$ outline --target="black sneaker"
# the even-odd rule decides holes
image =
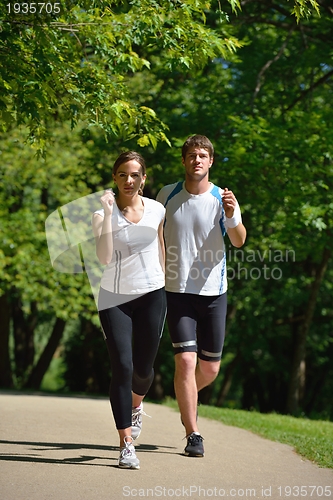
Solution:
[[[201,435],[193,432],[188,436],[187,437],[187,445],[184,450],[184,454],[187,456],[192,457],[203,457],[204,455],[203,439]]]

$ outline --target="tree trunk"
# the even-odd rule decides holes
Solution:
[[[48,369],[51,362],[54,354],[58,346],[63,334],[66,323],[63,319],[57,318],[53,327],[52,332],[48,341],[37,363],[34,367],[25,385],[24,384],[25,388],[39,389],[43,378],[45,374]]]
[[[312,388],[310,396],[305,406],[305,411],[308,416],[312,411],[319,411],[315,408],[315,404],[318,399],[318,395],[320,394],[330,378],[331,366],[331,361],[323,367],[321,367],[320,373],[320,377],[316,381]],[[327,407],[323,408],[321,409],[327,411]],[[332,353],[329,357],[331,360],[333,356],[332,357]]]
[[[10,306],[7,299],[7,297],[4,293],[0,298],[0,319],[1,323],[0,338],[0,387],[4,387],[9,388],[13,387],[13,383],[9,351],[9,343],[10,323],[11,315],[10,310]]]
[[[34,330],[37,323],[37,306],[35,302],[31,303],[31,312],[27,318],[25,315],[22,308],[21,300],[19,297],[14,299],[12,310],[13,323],[14,341],[15,372],[19,386],[24,384],[24,380],[29,369],[33,366],[35,350],[34,345]]]
[[[316,270],[315,277],[311,287],[309,300],[307,304],[303,322],[301,324],[298,329],[293,357],[290,380],[287,399],[286,412],[294,415],[298,410],[299,404],[305,389],[306,346],[306,341],[313,317],[316,303],[321,283],[325,274],[329,260],[331,256],[331,252],[329,249],[325,249],[322,256],[322,259]]]
[[[235,369],[239,362],[241,357],[239,350],[234,358],[229,364],[226,369],[224,378],[220,393],[217,401],[216,406],[220,407],[223,406],[225,400],[227,396],[231,386],[232,382],[232,380]]]

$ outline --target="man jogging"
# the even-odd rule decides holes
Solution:
[[[242,247],[246,238],[246,230],[242,222],[240,209],[236,198],[231,190],[219,188],[209,181],[209,171],[214,161],[214,148],[207,136],[195,135],[187,139],[182,148],[182,162],[185,168],[185,181],[165,186],[156,197],[166,208],[164,235],[166,250],[166,285],[168,310],[167,321],[175,355],[175,366],[174,387],[183,425],[186,431],[187,444],[183,453],[188,456],[204,457],[203,439],[197,426],[197,411],[198,391],[212,383],[218,374],[224,341],[227,304],[227,290],[226,259],[223,238],[225,231],[234,247]]]

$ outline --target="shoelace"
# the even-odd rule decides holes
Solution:
[[[135,409],[135,411],[133,411],[132,418],[132,426],[136,426],[139,421],[139,418],[141,415],[146,416],[150,418],[153,418],[145,412],[142,408],[138,408],[140,409]]]
[[[126,438],[124,438],[125,447],[121,450],[121,456],[123,457],[127,456],[131,456],[132,455],[134,450],[134,445],[133,447],[132,441],[126,441]]]
[[[195,434],[190,434],[189,436],[185,436],[183,439],[187,438],[189,444],[194,445],[201,443],[204,439],[201,435]]]
[[[122,457],[129,456],[131,456],[133,452],[133,451],[130,447],[130,445],[126,445],[126,446],[122,451],[121,453]]]

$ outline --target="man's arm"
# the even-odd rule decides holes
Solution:
[[[240,223],[234,228],[228,228],[227,231],[228,236],[233,246],[239,248],[243,246],[245,242],[246,238],[246,230],[245,226],[241,223]]]
[[[236,198],[232,191],[230,191],[225,187],[223,195],[223,205],[226,217],[225,224],[228,236],[233,246],[239,248],[243,246],[245,242],[246,238],[246,229],[241,220],[241,216],[239,206]]]

